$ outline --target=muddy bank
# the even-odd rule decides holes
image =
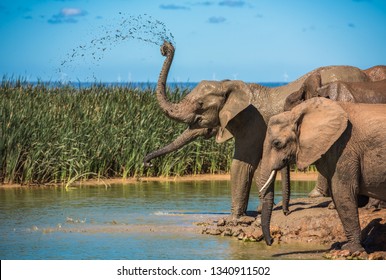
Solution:
[[[276,206],[272,214],[271,233],[275,243],[287,244],[296,243],[327,245],[332,250],[326,253],[322,256],[329,259],[386,259],[386,209],[377,210],[359,209],[363,244],[367,252],[356,255],[350,255],[347,251],[339,250],[341,242],[345,241],[343,228],[337,214],[336,210],[331,210],[327,207],[331,200],[330,198],[301,198],[291,200],[290,208],[291,214],[284,217],[280,203]],[[248,213],[249,215],[236,221],[221,217],[218,219],[208,220],[198,224],[202,229],[202,234],[218,235],[250,242],[264,242],[262,231],[260,225],[260,217],[255,213]]]

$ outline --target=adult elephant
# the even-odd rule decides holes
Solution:
[[[386,103],[386,69],[384,75],[384,76],[380,74],[375,77],[373,76],[368,76],[368,79],[364,81],[337,81],[326,84],[322,83],[322,78],[319,73],[315,73],[309,76],[304,82],[300,89],[289,95],[286,99],[284,109],[286,111],[290,110],[297,105],[306,100],[315,97],[323,97],[338,101],[361,103]],[[368,73],[370,74],[374,72],[379,73],[382,69],[386,68],[386,66],[376,66],[371,68],[374,71]],[[384,79],[374,80],[376,77]]]
[[[316,97],[324,97],[332,100],[356,103],[373,103],[386,104],[386,66],[379,65],[365,70],[366,75],[368,76],[370,81],[360,82],[354,82],[336,81],[323,86],[321,79],[321,75],[318,73],[313,74],[308,77],[300,89],[288,96],[285,102],[284,109],[286,111],[290,110],[306,100]],[[329,196],[329,188],[327,180],[319,173],[316,187],[309,193],[309,197]],[[366,208],[379,207],[384,207],[384,202],[374,200],[371,198]],[[333,203],[328,207],[333,209]]]
[[[262,210],[263,214],[262,224],[264,236],[267,244],[271,245],[272,241],[269,228],[273,202],[273,192],[274,174],[284,166],[290,163],[296,163],[299,169],[303,169],[314,163],[319,171],[330,183],[333,198],[348,241],[342,248],[354,252],[363,250],[360,237],[361,233],[358,214],[358,194],[386,201],[386,128],[386,104],[358,104],[346,102],[338,102],[323,98],[312,98],[296,106],[290,111],[284,112],[275,116],[270,119],[264,144],[260,182],[262,186],[263,197],[269,197],[270,201]]]
[[[245,215],[247,208],[252,179],[257,176],[256,170],[260,162],[263,149],[263,143],[266,131],[266,125],[271,117],[283,111],[285,101],[288,95],[300,89],[307,77],[314,73],[321,73],[323,85],[337,80],[358,81],[365,81],[369,79],[363,71],[355,67],[343,66],[335,66],[319,68],[286,85],[272,88],[250,83],[245,83],[241,81],[202,81],[183,99],[178,103],[171,103],[166,96],[166,81],[174,56],[174,47],[167,41],[161,47],[161,54],[166,57],[159,76],[156,91],[156,98],[163,113],[171,119],[188,124],[188,128],[173,142],[147,155],[144,160],[144,165],[149,165],[153,158],[169,153],[184,146],[198,137],[204,137],[209,138],[215,135],[217,143],[222,143],[234,137],[235,141],[235,146],[231,170],[231,191],[232,195],[231,216],[235,218]],[[284,191],[288,189],[289,177],[289,168],[285,167],[282,175]],[[283,206],[284,210],[288,211],[288,207]]]
[[[378,81],[386,79],[386,66],[384,65],[376,65],[378,66],[374,66],[363,71],[368,76],[371,81]]]

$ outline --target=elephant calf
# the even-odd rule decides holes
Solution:
[[[262,198],[266,201],[262,209],[262,225],[267,245],[272,242],[269,230],[273,201],[271,201],[275,172],[290,163],[296,163],[301,170],[314,163],[321,174],[328,180],[334,202],[348,241],[341,249],[347,249],[351,252],[363,251],[360,238],[361,233],[358,214],[358,194],[386,201],[386,104],[364,104],[333,101],[325,98],[312,98],[298,105],[291,110],[277,115],[270,119],[264,144],[261,172]]]

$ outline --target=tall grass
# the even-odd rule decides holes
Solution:
[[[85,178],[98,177],[102,178],[144,176],[166,176],[207,173],[220,173],[229,171],[233,147],[232,141],[221,145],[216,144],[213,139],[209,140],[200,139],[180,150],[160,158],[153,160],[154,168],[144,169],[142,162],[146,154],[170,142],[178,136],[186,127],[171,120],[162,114],[156,102],[154,89],[150,88],[144,90],[131,87],[108,87],[96,84],[90,87],[84,88],[73,86],[54,86],[41,83],[36,85],[3,79],[0,89],[0,182],[27,184],[64,183],[81,176]],[[168,94],[171,100],[177,101],[187,93],[187,89],[178,88],[173,91],[169,90]]]
[[[233,140],[218,146],[213,138],[209,140],[199,139],[181,149],[170,154],[153,160],[153,168],[144,168],[142,162],[146,154],[171,142],[185,130],[186,126],[171,120],[162,114],[156,101],[154,88],[141,89],[132,87],[95,85],[85,88],[61,85],[57,86],[41,83],[33,85],[19,80],[14,81],[3,79],[0,88],[0,183],[38,184],[53,183],[68,183],[77,178],[87,179],[96,178],[159,176],[180,176],[190,174],[212,174],[229,172],[233,153]],[[169,100],[177,102],[187,94],[188,89],[184,88],[168,89]],[[313,166],[308,170],[315,171]],[[292,166],[296,172],[296,166]]]

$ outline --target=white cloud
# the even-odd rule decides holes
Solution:
[[[87,12],[84,10],[77,8],[62,8],[59,13],[52,15],[50,19],[49,18],[48,23],[52,24],[71,23],[77,23],[79,17],[86,16]]]
[[[75,16],[84,15],[85,12],[82,10],[78,8],[64,8],[59,12],[64,16]]]

